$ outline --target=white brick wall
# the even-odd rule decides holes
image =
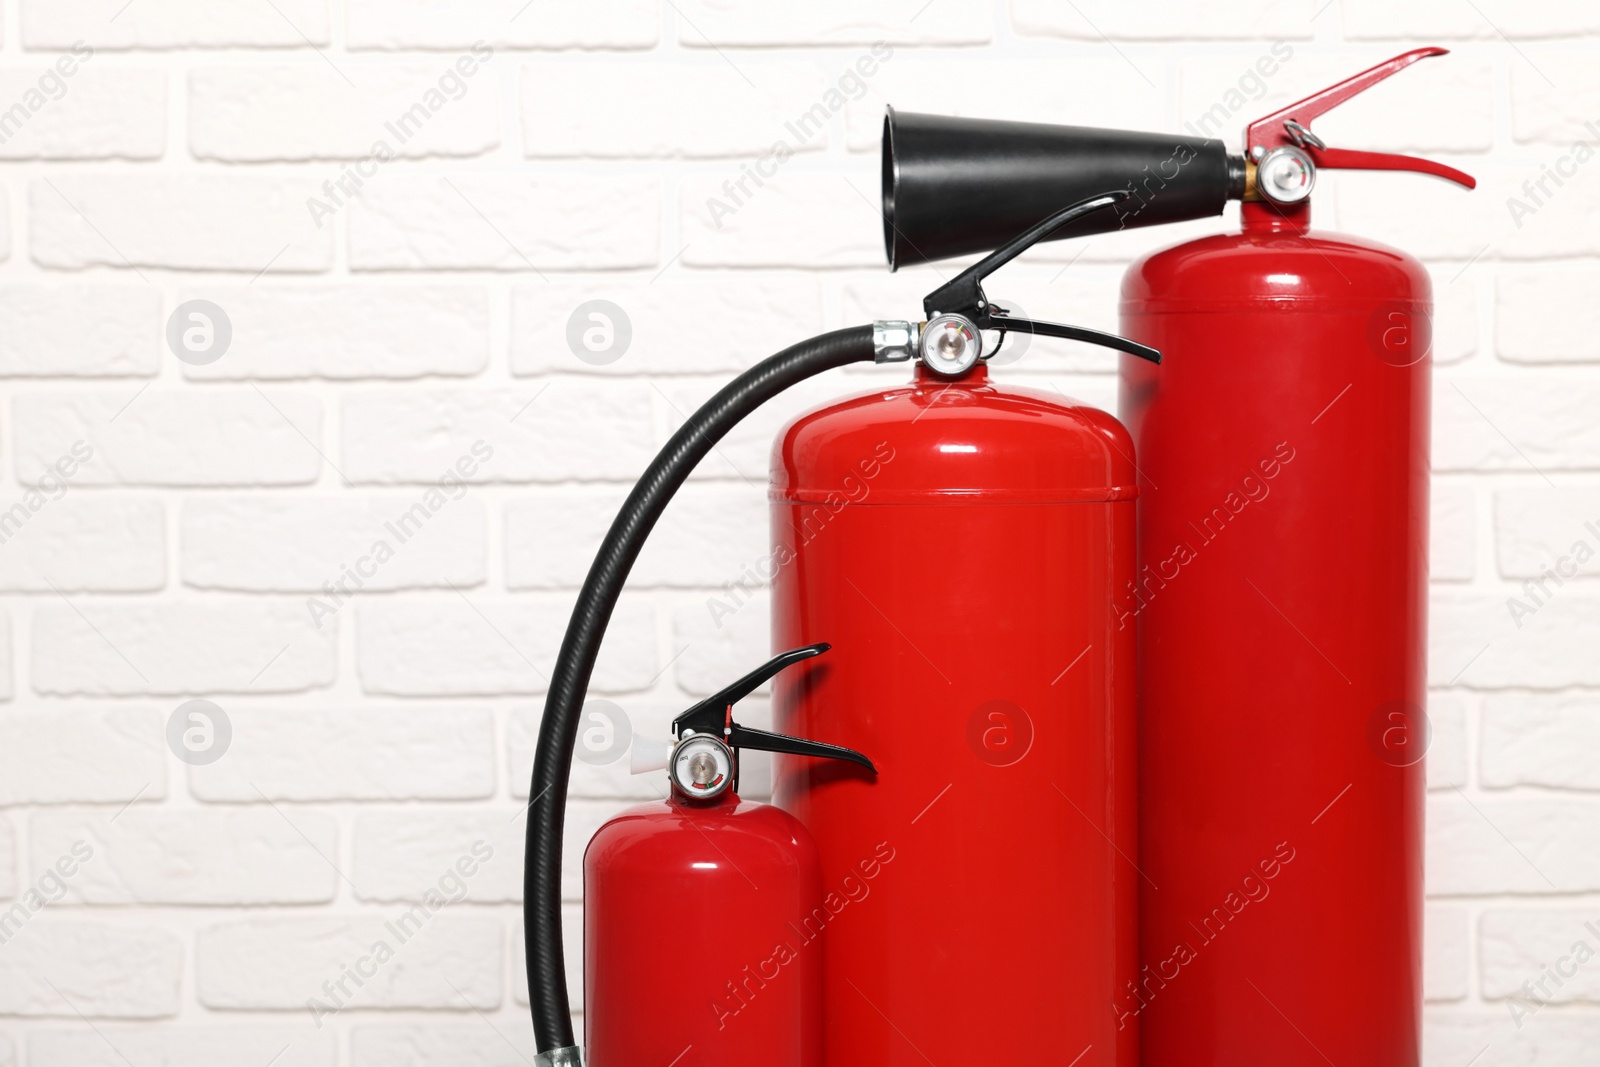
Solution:
[[[481,40],[499,48],[562,50],[571,49],[617,50],[650,48],[659,42],[662,11],[654,0],[597,0],[581,5],[553,5],[530,18],[524,0],[478,0],[464,4],[441,3],[436,0],[346,0],[348,42],[350,49],[409,50],[464,49]]]
[[[1136,7],[1111,0],[1089,0],[1081,5],[1057,5],[1045,0],[1012,0],[1011,8],[1017,29],[1024,34],[1100,40],[1107,35],[1133,40],[1157,40],[1178,41],[1219,38],[1309,38],[1315,29],[1304,6],[1287,0],[1238,0],[1224,8],[1211,10],[1177,0],[1158,0]]]
[[[160,922],[64,918],[38,913],[7,941],[0,956],[0,1015],[25,1017],[151,1019],[168,1018],[179,1013],[185,949],[183,940]]]
[[[292,1067],[514,1067],[532,1058],[517,903],[528,772],[550,665],[591,551],[632,480],[685,415],[740,368],[796,339],[865,318],[913,314],[938,272],[883,273],[876,150],[882,108],[1175,131],[1208,120],[1232,143],[1248,119],[1403,49],[1441,41],[1456,49],[1349,104],[1318,126],[1332,144],[1430,153],[1480,177],[1472,195],[1406,175],[1329,174],[1316,211],[1325,224],[1403,246],[1427,261],[1437,293],[1426,1061],[1429,1067],[1580,1065],[1600,1046],[1600,961],[1586,964],[1519,1026],[1514,998],[1600,924],[1600,301],[1600,10],[1576,0],[1244,0],[1226,5],[1100,0],[815,0],[611,0],[529,6],[522,0],[0,0],[0,115],[37,89],[42,104],[0,142],[0,924],[0,1067],[200,1067],[238,1061]],[[808,384],[741,427],[707,459],[639,562],[594,681],[644,735],[766,654],[768,597],[748,572],[768,551],[763,484],[772,434],[803,408],[885,379],[871,370]],[[1041,249],[990,285],[1037,315],[1114,329],[1116,281],[1133,255],[1222,225],[1209,222]],[[576,765],[564,892],[576,947],[579,856],[589,833],[621,806],[655,795],[623,765]],[[1114,364],[1087,349],[1037,343],[1012,374],[1110,403]],[[168,718],[191,697],[221,704],[232,740],[216,762],[188,767],[167,745]],[[193,299],[222,308],[232,340],[213,363],[180,361],[167,344],[168,318]],[[624,308],[629,346],[611,361],[569,347],[574,312],[593,299]],[[452,898],[359,989],[344,975],[433,890]],[[343,978],[353,1005],[315,1022],[306,1002]],[[706,606],[712,596],[741,606],[718,627]],[[749,792],[769,789],[769,765],[751,761]]]
[[[78,803],[123,805],[136,797],[155,802],[167,797],[167,751],[162,734],[164,715],[136,706],[111,710],[69,709],[11,711],[0,722],[0,804],[8,806]]]
[[[1503,36],[1511,41],[1584,35],[1600,31],[1600,19],[1594,9],[1557,0],[1478,0],[1463,7],[1446,0],[1413,0],[1400,6],[1380,0],[1341,0],[1345,33],[1352,40],[1406,41],[1419,37],[1448,42]]]
[[[272,709],[235,711],[230,718],[238,745],[226,760],[189,769],[190,790],[201,800],[219,802],[347,800],[466,800],[493,797],[496,789],[494,717],[486,707],[386,708],[373,707],[323,711]]]
[[[806,337],[826,329],[823,291],[816,278],[795,272],[776,276],[727,274],[708,279],[679,280],[670,274],[657,280],[622,280],[604,275],[519,285],[512,292],[510,364],[513,375],[530,376],[560,373],[589,373],[636,377],[640,361],[648,361],[651,375],[699,374],[732,376],[747,365],[751,354],[779,333]],[[625,308],[636,336],[695,338],[695,344],[640,346],[630,358],[590,365],[573,359],[565,338],[570,310],[592,299],[607,299]],[[706,322],[717,322],[716,331],[703,330]]]
[[[211,391],[152,389],[147,392],[125,387],[116,392],[32,393],[13,397],[18,476],[29,483],[67,456],[87,451],[76,471],[62,476],[81,485],[148,485],[197,486],[236,485],[301,485],[314,481],[324,462],[320,449],[322,411],[319,401],[305,393],[236,388]]]
[[[160,49],[198,47],[291,48],[328,44],[331,24],[329,0],[275,0],[273,5],[221,5],[202,0],[161,0],[125,7],[122,0],[15,0],[20,12],[23,47],[29,50],[67,49],[79,40],[103,49]]]
[[[111,823],[103,813],[49,813],[35,816],[30,823],[32,869],[44,870],[79,846],[92,855],[69,881],[63,902],[101,904],[180,904],[229,905],[326,903],[334,896],[337,873],[324,857],[336,851],[337,826],[329,815],[297,813],[293,820],[266,807],[183,812],[130,809]]]
[[[330,1027],[318,1033],[307,1027],[294,1028],[244,1023],[224,1026],[152,1029],[137,1029],[124,1026],[101,1026],[101,1033],[44,1028],[35,1031],[27,1047],[31,1067],[166,1067],[205,1067],[234,1061],[241,1049],[264,1050],[280,1055],[273,1067],[334,1067],[337,1063],[337,1035]]]
[[[164,585],[166,559],[164,510],[156,499],[110,497],[99,499],[64,498],[40,510],[5,541],[0,557],[0,590],[34,592],[64,591],[147,592],[159,590]]]
[[[10,285],[0,291],[0,371],[7,377],[148,377],[159,373],[162,295],[152,287],[137,285],[71,285],[49,283]],[[94,307],[94,315],[83,315],[85,307]]]
[[[333,684],[337,674],[337,624],[312,618],[300,604],[278,598],[256,602],[123,603],[107,601],[42,603],[32,611],[33,658],[30,667],[34,689],[42,695],[171,695],[222,692],[295,692]]]
[[[349,232],[351,267],[364,271],[449,270],[535,271],[599,269],[646,269],[658,264],[661,220],[660,182],[651,176],[594,176],[471,173],[433,176],[386,174],[352,204]]]
[[[8,900],[14,897],[17,891],[17,863],[16,838],[9,822],[0,822],[0,900]]]
[[[45,83],[47,95],[62,94],[24,124],[0,146],[0,160],[45,159],[159,159],[166,144],[166,77],[156,69],[82,69],[74,72],[69,83],[60,78],[65,69],[54,65],[44,68],[19,68],[0,71],[0,100],[16,101]]]
[[[474,1067],[515,1067],[532,1062],[537,1052],[530,1023],[519,1019],[502,1028],[497,1020],[500,1035],[488,1028],[445,1024],[422,1026],[358,1026],[354,1031],[351,1064],[355,1067],[430,1067],[441,1064],[470,1064]]]
[[[194,379],[372,379],[469,376],[481,373],[488,364],[490,344],[490,306],[488,290],[480,286],[381,286],[324,284],[313,287],[272,287],[263,282],[256,285],[182,288],[177,300],[208,299],[224,309],[233,327],[233,341],[224,360],[202,365],[185,365],[184,374]]]
[[[95,267],[233,271],[256,275],[263,272],[324,271],[333,266],[334,234],[331,228],[320,228],[302,204],[317,185],[307,175],[276,177],[208,173],[201,177],[167,173],[89,174],[66,172],[31,183],[29,193],[32,258],[39,266],[71,271]]]
[[[399,496],[371,497],[217,497],[187,501],[183,510],[181,546],[184,581],[193,587],[258,592],[275,591],[321,593],[326,582],[337,582],[354,566],[365,591],[482,585],[485,575],[486,507],[482,501],[467,497],[430,515],[426,523],[407,521],[419,501]],[[394,556],[381,561],[373,546],[393,541]],[[403,543],[395,532],[403,524],[408,535]]]
[[[412,1009],[495,1009],[503,1001],[505,932],[500,919],[449,913],[449,907],[433,913],[400,905],[374,910],[371,917],[356,916],[246,920],[203,927],[196,935],[196,983],[200,1002],[210,1008],[305,1011],[307,1000],[314,997],[333,1007]],[[348,967],[350,972],[378,971],[358,987],[353,980],[344,986],[345,997],[324,991],[323,982],[338,983]],[[380,961],[374,946],[382,944],[391,952]]]
[[[771,115],[802,115],[827,89],[821,68],[814,61],[768,65],[764,85],[751,89],[738,72],[713,58],[693,57],[699,61],[664,65],[657,75],[662,81],[625,108],[616,107],[616,86],[627,84],[638,66],[625,61],[529,65],[522,70],[520,93],[523,141],[526,154],[533,157],[666,157],[671,156],[748,158],[769,150],[775,138]],[[803,153],[826,149],[826,130],[796,147]],[[686,124],[682,117],[693,114],[694,120]]]
[[[325,159],[360,160],[374,153],[374,143],[387,140],[396,157],[475,156],[499,146],[498,103],[491,80],[486,87],[479,79],[483,67],[476,56],[466,55],[457,66],[447,61],[399,64],[351,63],[348,74],[332,67],[295,65],[199,68],[189,78],[190,148],[197,158],[230,161],[252,161]],[[308,128],[304,117],[316,113],[317,121]],[[448,108],[445,121],[432,120]],[[357,92],[348,84],[360,79]]]
[[[367,692],[403,696],[445,696],[544,693],[571,603],[565,598],[485,598],[458,591],[456,598],[373,603],[360,608],[357,629],[356,669]],[[641,599],[624,599],[615,612],[591,685],[597,693],[625,693],[648,688],[660,672],[656,640],[657,612]]]

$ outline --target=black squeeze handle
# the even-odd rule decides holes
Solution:
[[[891,268],[995,249],[1067,205],[1110,191],[1127,190],[1130,195],[1112,209],[1087,215],[1049,234],[1051,240],[1220,215],[1228,199],[1244,195],[1245,170],[1242,158],[1229,156],[1221,140],[1093,128],[896,113],[891,107],[885,121],[882,152],[883,207],[886,247]]]
[[[876,768],[867,756],[848,748],[744,727],[728,721],[730,708],[789,666],[826,652],[832,647],[824,642],[783,652],[730,686],[693,706],[673,721],[674,736],[680,736],[684,730],[724,737],[730,747],[822,758],[841,759],[859,764],[876,774]]]
[[[1123,337],[1081,327],[1017,318],[988,299],[983,290],[983,282],[991,274],[1040,241],[1048,239],[1058,229],[1070,226],[1079,219],[1126,202],[1131,196],[1125,189],[1092,197],[1064,208],[1048,217],[942,285],[924,298],[924,311],[931,318],[941,313],[958,314],[966,317],[978,327],[1082,341],[1122,351],[1159,364],[1162,356],[1158,350]]]

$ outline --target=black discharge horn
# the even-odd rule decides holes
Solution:
[[[1125,190],[1129,195],[1110,210],[1090,213],[1047,234],[1047,241],[1220,215],[1227,200],[1244,197],[1247,173],[1243,157],[1229,156],[1221,140],[1094,128],[897,113],[891,108],[886,116],[882,144],[882,189],[886,247],[890,268],[993,250],[1069,205],[1109,191]]]

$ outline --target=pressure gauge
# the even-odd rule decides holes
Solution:
[[[698,799],[714,798],[729,789],[733,780],[733,758],[731,750],[717,738],[707,734],[695,734],[687,737],[676,746],[671,769],[672,781],[685,795]]]
[[[982,353],[982,339],[975,325],[963,316],[950,314],[936,316],[923,326],[920,343],[922,363],[937,373],[949,377],[958,377],[965,374],[976,365]]]
[[[1298,204],[1309,196],[1315,183],[1316,170],[1309,155],[1301,149],[1290,146],[1281,146],[1268,151],[1259,161],[1257,171],[1257,187],[1262,196],[1270,202],[1282,205]]]

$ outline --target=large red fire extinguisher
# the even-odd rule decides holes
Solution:
[[[1426,160],[1328,148],[1309,128],[1320,114],[1439,48],[1405,54],[1251,124],[1245,137],[1251,165],[1240,231],[1193,241],[1143,258],[1125,276],[1122,328],[1169,356],[1157,375],[1125,359],[1120,410],[1135,438],[1141,477],[1139,576],[1118,594],[1116,611],[1140,635],[1142,954],[1139,982],[1118,992],[1117,1010],[1142,1022],[1146,1064],[1415,1066],[1420,1057],[1430,375],[1431,293],[1426,269],[1406,253],[1366,239],[1310,230],[1310,192],[1320,168],[1415,170],[1473,187],[1470,176]]]

